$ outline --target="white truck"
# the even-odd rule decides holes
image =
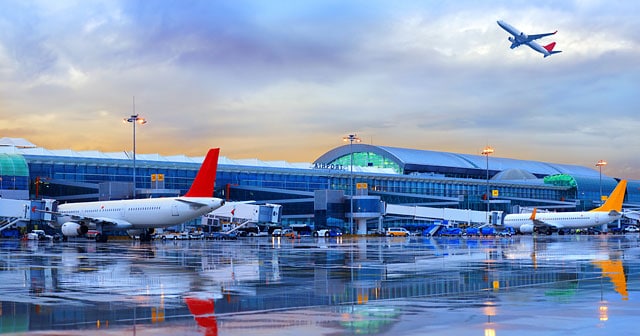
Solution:
[[[27,240],[53,240],[53,236],[46,234],[44,230],[35,229],[30,232],[26,235]]]

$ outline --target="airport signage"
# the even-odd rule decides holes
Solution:
[[[346,169],[345,165],[340,164],[324,163],[315,163],[314,165],[314,169],[318,169],[337,170],[346,170]]]

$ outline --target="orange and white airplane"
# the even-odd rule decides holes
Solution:
[[[503,227],[511,227],[522,233],[543,232],[550,232],[554,230],[565,229],[582,229],[610,223],[621,218],[622,214],[622,206],[626,192],[627,180],[621,180],[602,206],[590,211],[580,212],[537,213],[537,208],[531,213],[509,214],[503,217]]]
[[[125,230],[131,235],[140,235],[141,240],[150,240],[155,228],[162,228],[180,224],[208,213],[224,205],[225,200],[213,196],[219,154],[220,148],[215,148],[209,150],[189,190],[184,196],[178,197],[157,198],[71,203],[59,205],[52,213],[57,215],[56,221],[65,237],[84,235],[91,229],[98,231],[96,242],[107,242],[109,231]]]

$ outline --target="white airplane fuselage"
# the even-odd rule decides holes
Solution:
[[[553,47],[555,46],[555,41],[551,44],[544,47],[537,43],[535,40],[546,36],[554,35],[555,32],[551,33],[528,35],[520,31],[514,27],[507,23],[501,20],[498,20],[497,23],[499,26],[512,35],[508,39],[511,43],[510,48],[514,49],[522,45],[527,45],[532,49],[542,54],[546,57],[561,51],[553,51]]]
[[[509,24],[505,22],[500,20],[501,21],[497,21],[498,25],[508,32],[513,35],[513,37],[509,37],[509,41],[513,43],[511,47],[511,49],[512,49],[522,44],[529,42],[529,37],[525,34]]]
[[[85,217],[102,218],[118,222],[118,226],[103,226],[111,230],[146,229],[167,227],[179,224],[201,216],[218,208],[224,204],[223,200],[218,198],[196,197],[172,197],[168,198],[152,198],[132,200],[101,201],[64,204],[57,206],[61,215],[56,218],[59,225],[74,221],[72,215]],[[195,202],[202,206],[194,206]],[[88,223],[89,227],[96,225]]]
[[[574,212],[552,213],[537,213],[535,217],[535,221],[541,221],[558,229],[579,229],[588,228],[612,222],[621,218],[621,213],[599,212]],[[523,233],[532,233],[535,225],[529,212],[524,214],[509,214],[504,217],[504,226],[513,228]]]

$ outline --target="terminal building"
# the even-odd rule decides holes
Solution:
[[[417,219],[403,214],[387,213],[385,205],[391,204],[461,209],[501,211],[505,213],[519,212],[522,207],[545,209],[552,211],[580,211],[594,209],[601,201],[601,195],[607,195],[615,188],[619,179],[608,176],[591,167],[485,156],[361,144],[351,144],[332,149],[311,163],[268,162],[257,160],[234,160],[220,156],[216,182],[216,196],[231,201],[254,201],[260,204],[270,203],[282,205],[282,221],[284,225],[305,224],[316,228],[339,227],[349,232],[351,219],[366,228],[411,225]],[[164,156],[156,154],[136,154],[134,175],[134,160],[126,152],[108,153],[93,151],[49,150],[18,138],[1,138],[0,143],[0,197],[15,199],[55,199],[62,203],[69,202],[172,196],[184,194],[189,188],[204,157]],[[624,207],[640,208],[640,181],[629,180]],[[133,188],[133,175],[137,179]]]

